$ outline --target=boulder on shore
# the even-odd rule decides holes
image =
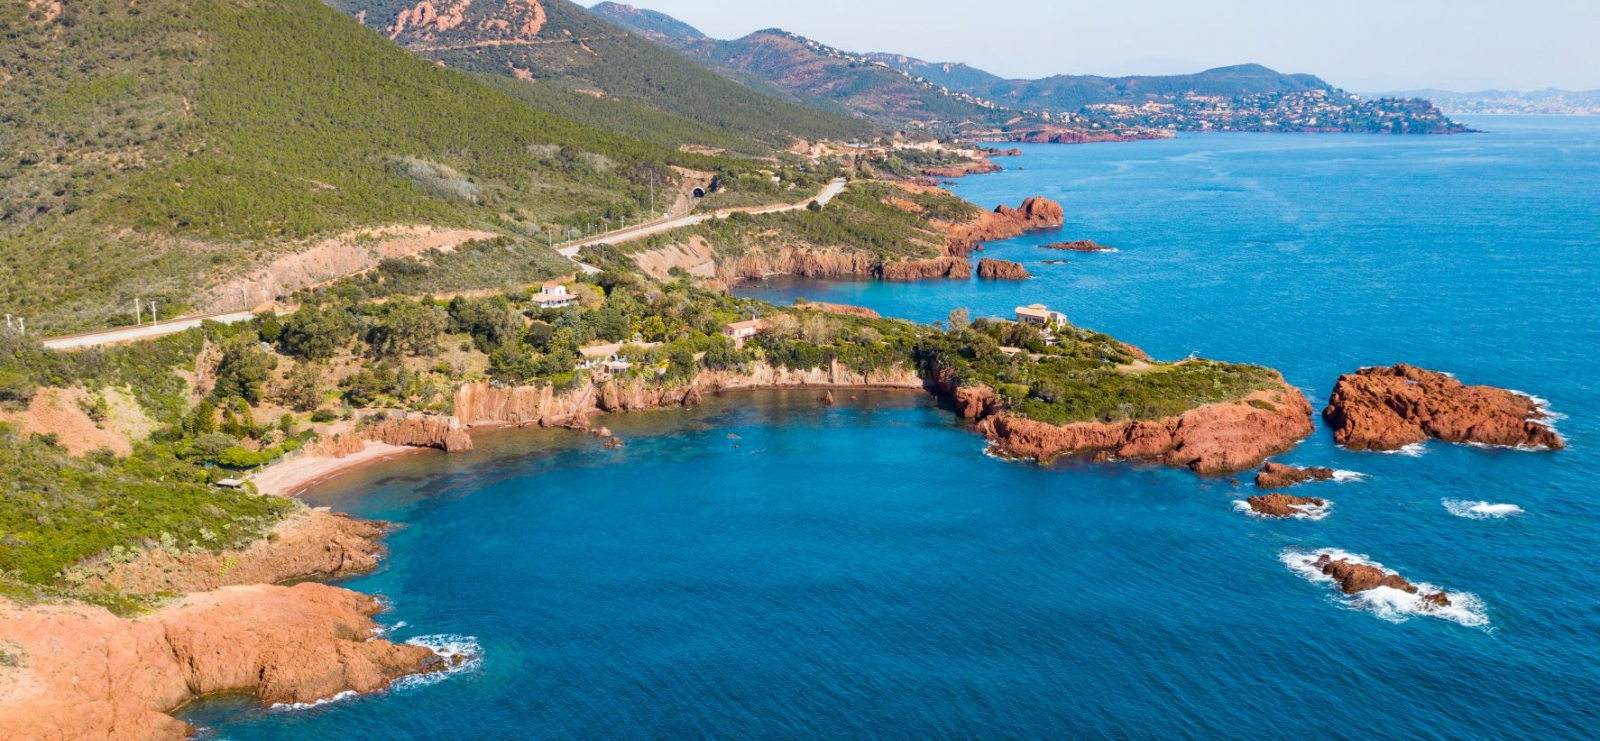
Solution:
[[[1033,277],[1020,263],[983,257],[978,263],[977,274],[980,279],[1005,280],[1022,280]]]
[[[1560,450],[1566,446],[1560,436],[1544,422],[1549,416],[1533,398],[1516,392],[1487,386],[1467,386],[1449,375],[1404,364],[1389,367],[1368,368],[1339,378],[1323,416],[1333,430],[1336,443],[1352,450],[1394,451],[1432,438],[1448,442]]]
[[[1314,481],[1319,482],[1333,479],[1336,473],[1333,469],[1321,467],[1297,467],[1273,462],[1269,462],[1256,474],[1255,487],[1262,489],[1276,489]]]

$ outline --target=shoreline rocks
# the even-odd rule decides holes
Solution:
[[[431,649],[372,638],[381,603],[371,596],[311,582],[291,587],[254,585],[193,594],[150,615],[133,619],[119,618],[103,608],[80,605],[40,605],[23,608],[0,599],[0,640],[15,657],[0,683],[0,738],[142,739],[180,741],[189,738],[194,729],[168,714],[200,696],[247,692],[266,704],[319,702],[347,692],[368,693],[383,690],[399,677],[449,668]]]
[[[1534,399],[1516,392],[1487,386],[1467,386],[1449,375],[1404,364],[1389,367],[1368,368],[1339,378],[1322,416],[1333,430],[1336,443],[1352,450],[1393,451],[1431,439],[1454,443],[1476,443],[1496,446],[1560,450],[1566,446],[1562,438],[1542,421],[1549,417]]]
[[[981,258],[978,264],[977,275],[980,279],[997,280],[1023,280],[1033,277],[1020,263],[989,258]]]
[[[1334,479],[1337,472],[1330,468],[1318,467],[1297,467],[1268,461],[1257,474],[1254,483],[1258,489],[1270,489],[1283,488],[1307,482],[1320,482]]]
[[[1003,240],[1019,236],[1029,231],[1062,227],[1065,220],[1064,210],[1060,204],[1045,198],[1036,196],[1025,199],[1016,209],[1003,204],[991,212],[982,213],[974,220],[958,224],[951,224],[943,228],[947,238],[945,250],[949,256],[966,258],[983,243]]]
[[[1304,513],[1309,509],[1319,509],[1326,506],[1327,502],[1321,498],[1297,497],[1279,493],[1248,497],[1246,503],[1249,508],[1258,514],[1269,517],[1285,518]]]

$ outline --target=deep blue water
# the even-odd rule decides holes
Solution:
[[[986,458],[980,439],[925,396],[876,394],[824,408],[804,394],[730,395],[698,409],[606,419],[630,444],[619,452],[559,431],[484,434],[470,456],[423,456],[338,479],[312,501],[402,524],[385,569],[348,585],[389,597],[394,636],[469,635],[482,650],[481,662],[440,682],[306,710],[267,711],[216,701],[189,714],[225,739],[905,738],[1558,739],[1600,737],[1600,502],[1600,389],[1600,119],[1496,118],[1472,122],[1492,134],[1443,138],[1218,134],[1122,145],[1028,147],[1007,173],[964,180],[958,191],[986,207],[1040,193],[1065,204],[1067,228],[991,246],[986,254],[1025,262],[1038,278],[1022,283],[769,283],[752,290],[766,298],[836,300],[930,322],[959,305],[985,315],[1040,301],[1166,358],[1199,353],[1272,365],[1321,402],[1339,374],[1367,365],[1407,361],[1548,398],[1572,449],[1548,454],[1429,444],[1419,457],[1341,452],[1324,429],[1281,460],[1366,473],[1364,480],[1309,489],[1335,502],[1326,519],[1267,522],[1233,510],[1248,488],[1152,467],[1068,463],[1049,469]],[[1451,620],[1343,600],[1286,566],[1285,551],[1331,547],[1366,556],[1415,580],[1471,595]],[[1518,504],[1521,515],[1477,520],[1452,514],[1444,499]],[[1086,237],[1120,248],[1113,254],[1049,253],[1035,244]]]

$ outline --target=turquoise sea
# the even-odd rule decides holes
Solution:
[[[762,283],[747,292],[784,303],[796,296],[865,305],[887,314],[933,322],[958,305],[987,316],[1039,301],[1165,358],[1199,354],[1276,366],[1320,404],[1341,372],[1402,360],[1546,398],[1571,449],[1556,454],[1430,444],[1410,455],[1354,454],[1334,447],[1325,428],[1281,460],[1363,474],[1305,490],[1334,502],[1324,520],[1263,521],[1234,510],[1251,488],[1149,466],[1009,463],[985,456],[982,441],[928,396],[861,393],[824,408],[804,393],[731,394],[694,409],[605,419],[629,446],[605,452],[594,440],[552,430],[483,433],[472,455],[421,455],[338,478],[309,500],[400,524],[385,568],[347,585],[387,597],[392,637],[474,648],[481,658],[443,679],[307,709],[260,709],[237,701],[207,701],[186,714],[215,739],[929,739],[1575,739],[1600,737],[1600,452],[1600,118],[1486,118],[1468,122],[1491,133],[1438,139],[1324,135],[1200,135],[1132,144],[1029,147],[1000,174],[963,180],[957,191],[986,207],[1040,193],[1066,206],[1066,228],[993,245],[984,254],[1024,262],[1038,278],[1020,283]],[[1449,615],[1418,615],[1391,603],[1345,599],[1293,568],[1303,548],[1344,550],[1462,596]],[[1036,245],[1084,237],[1116,247],[1116,254],[1054,253]],[[1489,517],[1471,509],[1473,502],[1515,505],[1521,512]]]

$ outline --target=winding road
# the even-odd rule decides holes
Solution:
[[[806,208],[813,200],[825,206],[841,193],[849,182],[845,178],[832,180],[815,198],[785,205],[729,209],[709,214],[698,214],[658,221],[621,229],[563,245],[556,250],[587,273],[599,273],[599,269],[577,261],[576,254],[585,246],[630,242],[657,234],[698,224],[713,218],[725,218],[735,213],[766,214],[796,211]],[[46,338],[42,343],[44,347],[56,350],[71,350],[145,340],[178,333],[199,327],[206,320],[229,324],[248,320],[255,315],[249,311],[178,318],[163,322],[87,333]]]

